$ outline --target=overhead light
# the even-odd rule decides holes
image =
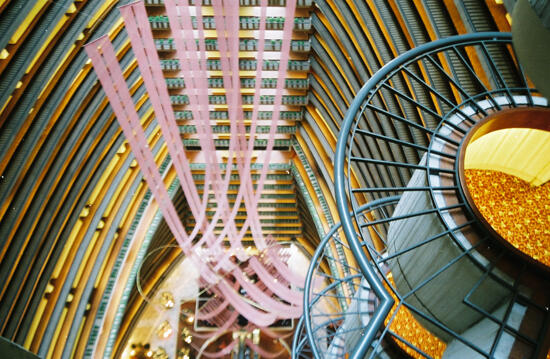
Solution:
[[[165,291],[160,294],[160,301],[163,307],[167,309],[169,309],[173,308],[175,304],[175,300],[173,295],[171,292]]]
[[[81,212],[80,216],[78,217],[82,218],[86,218],[88,216],[90,209],[89,211],[89,207],[84,207]]]
[[[98,224],[97,227],[98,231],[99,230],[103,229],[105,226],[105,221],[102,217],[102,220],[101,218]]]
[[[173,329],[169,322],[166,320],[160,324],[160,325],[157,330],[157,334],[159,338],[164,339],[165,339],[171,336],[173,332]]]
[[[65,13],[70,14],[74,13],[78,10],[77,9],[74,3],[71,3],[71,4],[67,10],[67,12]]]
[[[166,351],[163,347],[159,347],[151,354],[153,354],[155,359],[169,359],[169,357]]]
[[[126,152],[127,148],[127,144],[126,142],[122,144],[117,151],[117,154],[124,154]]]

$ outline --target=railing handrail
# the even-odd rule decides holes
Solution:
[[[343,231],[352,252],[365,278],[379,299],[380,303],[362,337],[361,341],[349,358],[356,359],[363,358],[394,303],[393,299],[376,274],[375,270],[364,253],[357,238],[349,211],[349,205],[346,194],[345,176],[345,166],[349,133],[355,121],[356,116],[368,95],[389,75],[408,62],[434,50],[441,50],[449,47],[490,40],[511,40],[512,35],[508,33],[492,32],[485,32],[460,35],[440,39],[421,45],[402,54],[386,64],[369,79],[357,94],[346,113],[342,123],[336,147],[334,167],[335,193],[337,207]]]
[[[303,306],[305,308],[309,308],[310,303],[309,302],[308,297],[305,293],[309,293],[312,284],[313,272],[315,268],[313,264],[317,262],[320,256],[322,256],[327,243],[341,227],[341,222],[332,226],[332,228],[327,232],[317,248],[310,262],[304,286],[304,299]],[[357,212],[362,213],[382,205],[398,201],[401,196],[397,195],[396,196],[386,197],[381,199],[375,200],[361,206],[357,210]],[[319,358],[320,357],[312,334],[310,317],[307,315],[303,315],[303,320],[306,330],[308,340],[315,358]],[[296,342],[297,336],[295,333],[294,339]],[[303,323],[301,319],[299,323]]]

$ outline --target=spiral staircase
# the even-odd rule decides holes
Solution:
[[[525,253],[482,215],[466,180],[465,157],[472,141],[493,130],[515,128],[540,130],[547,133],[549,120],[548,101],[534,88],[517,61],[509,33],[474,33],[440,39],[417,47],[392,60],[369,79],[356,96],[343,121],[335,155],[335,192],[341,223],[333,227],[316,251],[306,279],[303,322],[296,332],[294,358],[307,357],[310,350],[316,358],[545,358],[548,352],[550,315],[550,272],[543,256]],[[350,261],[337,263],[339,249]],[[536,161],[526,153],[523,163]],[[520,217],[510,218],[518,229]],[[539,217],[544,221],[544,204]],[[547,231],[536,237],[546,239]]]

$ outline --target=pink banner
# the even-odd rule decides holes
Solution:
[[[227,347],[220,351],[216,353],[211,353],[204,351],[200,354],[208,358],[220,358],[229,355],[237,343],[236,341],[232,341]]]
[[[180,178],[183,190],[195,218],[199,218],[201,208],[199,199],[185,152],[176,123],[169,95],[161,68],[160,61],[152,35],[143,1],[119,7],[125,23],[126,29],[131,41],[133,50],[152,105],[158,122],[161,128],[179,178]],[[178,152],[182,155],[177,156]]]
[[[224,184],[221,178],[215,150],[208,111],[208,97],[205,48],[204,43],[204,32],[201,25],[202,21],[202,12],[200,3],[196,8],[199,38],[199,47],[201,58],[197,58],[196,47],[188,2],[184,0],[167,0],[165,4],[173,33],[176,51],[181,63],[189,99],[206,164],[206,169],[213,171],[213,190],[218,205],[210,227],[204,232],[200,243],[207,242],[210,248],[221,246],[221,241],[216,241],[212,236],[213,229],[219,218],[230,233],[230,238],[236,238],[236,230],[234,221],[229,219],[228,211],[229,205],[226,195],[230,177],[231,161],[228,161]],[[234,242],[233,246],[240,247],[240,242]],[[205,194],[208,189],[205,185]]]
[[[281,298],[289,302],[298,306],[302,306],[302,295],[298,291],[290,289],[288,285],[282,284],[285,280],[280,275],[274,276],[260,263],[256,257],[252,257],[248,260],[250,265],[254,270],[262,281],[272,292],[276,294]]]
[[[267,175],[281,108],[293,27],[296,0],[287,0],[281,55],[270,130],[256,191],[254,191],[251,170],[260,101],[267,7],[267,0],[262,0],[258,37],[259,41],[251,125],[248,135],[245,127],[239,71],[239,1],[213,0],[214,17],[216,26],[222,73],[230,122],[230,140],[227,166],[223,175],[215,146],[210,117],[207,60],[201,1],[197,0],[196,11],[198,42],[197,49],[188,0],[164,0],[189,102],[206,166],[203,196],[201,201],[181,138],[143,1],[133,3],[120,8],[149,98],[186,198],[196,223],[192,233],[188,235],[169,196],[153,156],[112,45],[106,36],[86,45],[86,50],[145,178],[171,231],[186,255],[190,257],[201,273],[201,280],[211,286],[211,291],[220,297],[210,300],[196,316],[224,329],[236,327],[239,313],[255,325],[264,328],[281,318],[296,318],[302,313],[302,293],[292,289],[291,285],[303,285],[303,279],[291,271],[282,255],[280,246],[271,238],[264,238],[258,209],[258,205]],[[262,260],[248,254],[242,247],[242,240],[249,228],[257,248],[265,254]],[[227,195],[234,162],[241,181],[232,209]],[[246,207],[247,217],[239,232],[234,221],[242,203]],[[207,219],[208,195],[213,192],[217,206],[211,221]],[[220,220],[224,227],[220,235],[214,235],[214,230]],[[257,274],[258,280],[253,284],[248,278]],[[228,239],[231,249],[226,250],[223,243]],[[246,297],[239,293],[240,287],[246,291]],[[199,232],[202,236],[200,240],[194,241]]]
[[[182,224],[167,192],[149,147],[133,102],[112,45],[107,35],[86,45],[85,49],[92,62],[93,66],[105,92],[109,99],[114,112],[120,124],[151,191],[159,206],[167,223],[178,243],[187,255],[191,252],[191,244]]]
[[[302,312],[302,306],[294,306],[285,304],[275,299],[270,295],[266,295],[266,292],[261,290],[258,286],[251,282],[246,278],[240,270],[234,271],[234,275],[240,285],[247,293],[255,301],[263,308],[270,312],[275,314],[281,318],[297,318],[301,316]],[[302,297],[298,295],[300,301]]]

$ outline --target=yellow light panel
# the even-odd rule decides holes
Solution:
[[[76,12],[77,10],[77,9],[74,3],[72,3],[67,10],[66,14],[72,14]]]
[[[31,22],[34,20],[37,15],[48,2],[47,0],[38,0],[34,6],[28,14],[24,20],[15,32],[9,42],[10,44],[14,44],[18,42],[21,37],[30,26]]]

